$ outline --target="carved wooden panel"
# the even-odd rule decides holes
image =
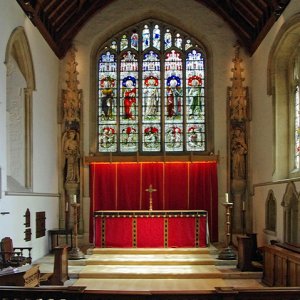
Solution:
[[[24,232],[25,234],[24,240],[27,241],[31,241],[31,237],[32,233],[31,228],[26,228]]]
[[[36,212],[36,238],[39,238],[45,236],[46,229],[45,224],[46,218],[45,216],[45,212]]]
[[[27,209],[24,216],[25,218],[25,223],[24,224],[26,228],[30,227],[30,217],[31,215],[29,210],[27,207]]]
[[[264,271],[263,275],[262,282],[269,286],[300,286],[300,253],[299,253],[286,249],[273,245],[263,247],[264,255]]]

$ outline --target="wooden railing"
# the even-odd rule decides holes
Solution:
[[[115,300],[300,300],[300,288],[269,288],[251,289],[243,288],[237,289],[229,287],[217,288],[213,290],[191,291],[150,291],[135,292],[117,291],[106,291],[86,290],[85,287],[40,287],[32,288],[0,286],[0,300],[44,300],[48,299],[59,300]]]

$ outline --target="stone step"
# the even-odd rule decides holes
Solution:
[[[90,279],[80,278],[72,285],[77,286],[86,286],[88,290],[105,291],[118,291],[118,293],[123,292],[148,293],[155,294],[156,292],[173,293],[179,295],[183,293],[199,293],[214,291],[216,287],[220,287],[249,288],[261,288],[263,287],[259,280],[251,279],[223,279],[219,278],[203,279],[137,279],[130,279],[132,280],[124,279]],[[189,297],[187,296],[182,298],[184,298],[197,299],[197,297]],[[219,298],[223,297],[221,294]]]
[[[94,254],[216,254],[218,253],[216,248],[212,246],[208,247],[200,248],[97,248],[89,249],[88,252],[89,255]]]
[[[189,265],[172,266],[174,265],[156,266],[158,265],[153,266],[145,265],[141,264],[141,265],[130,266],[126,265],[109,265],[103,266],[88,265],[82,269],[82,270],[79,274],[79,278],[119,278],[117,279],[126,278],[131,279],[138,278],[142,279],[159,278],[163,279],[170,278],[178,279],[199,278],[222,278],[223,273],[214,266],[210,265],[197,265],[193,266]]]
[[[212,265],[216,264],[216,259],[212,255],[208,254],[94,254],[86,259],[86,265],[138,265],[142,263],[144,265]]]
[[[161,279],[208,279],[212,278],[233,279],[261,279],[262,275],[262,272],[242,272],[234,268],[230,269],[222,267],[218,267],[211,265],[155,265],[153,266],[142,264],[137,266],[119,265],[104,265],[100,266],[90,265],[84,267],[78,275],[78,278],[93,279],[101,278],[106,279],[116,278],[117,279]]]

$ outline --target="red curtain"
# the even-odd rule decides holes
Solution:
[[[153,162],[149,163],[90,163],[90,185],[91,199],[90,222],[90,239],[93,243],[94,220],[93,215],[94,211],[101,210],[149,210],[149,194],[146,190],[150,184],[158,191],[152,193],[153,203],[153,210],[206,210],[208,213],[208,222],[211,241],[218,241],[218,195],[217,172],[216,162],[199,162],[195,163],[183,162],[170,163]]]

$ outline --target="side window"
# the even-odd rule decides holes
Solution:
[[[6,127],[7,149],[7,172],[8,176],[7,180],[8,192],[21,192],[31,190],[32,184],[32,159],[31,154],[32,144],[32,119],[31,112],[32,92],[35,87],[35,83],[32,60],[29,46],[23,27],[18,27],[12,34],[7,45],[6,56],[7,78],[6,93],[7,97],[6,106]]]
[[[295,57],[293,60],[292,75],[292,99],[291,103],[292,111],[291,113],[293,122],[293,149],[293,162],[294,166],[293,167],[294,171],[298,171],[299,173],[300,167],[300,48],[299,48]]]

